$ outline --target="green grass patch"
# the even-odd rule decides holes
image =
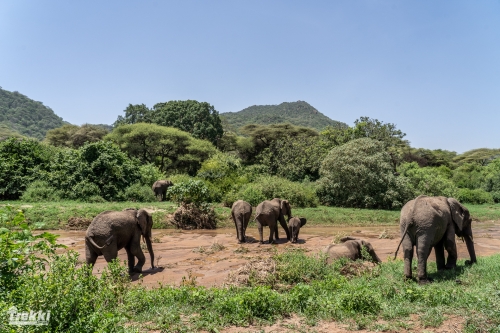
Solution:
[[[1,201],[0,206],[5,205],[12,205],[15,210],[23,210],[27,222],[37,229],[61,229],[66,227],[71,218],[75,218],[91,220],[100,213],[107,210],[115,210],[119,211],[128,208],[144,208],[154,210],[152,215],[154,223],[153,228],[173,228],[173,226],[166,222],[166,216],[173,213],[177,207],[174,203],[168,202],[151,202],[147,203],[129,202],[117,202],[89,203],[72,201],[42,202],[32,203],[20,201]]]

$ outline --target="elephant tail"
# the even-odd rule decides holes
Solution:
[[[406,235],[408,230],[408,226],[409,227],[411,223],[409,221],[406,226],[402,236],[395,253],[394,260],[396,259],[398,251],[399,251],[400,246],[402,243],[402,242]]]
[[[414,224],[414,220],[413,220],[415,205],[416,207],[418,200],[426,196],[420,195],[415,200],[412,207],[411,206],[411,210],[409,214],[410,215],[410,219],[407,223],[405,227],[405,229],[403,233],[400,241],[398,245],[397,249],[395,253],[394,260],[395,260],[401,244],[407,234],[409,226]]]
[[[86,236],[86,240],[95,248],[99,250],[101,250],[105,247],[110,245],[114,238],[114,236],[113,235],[108,238],[103,246],[100,246],[96,244],[94,240],[93,240],[91,236]]]

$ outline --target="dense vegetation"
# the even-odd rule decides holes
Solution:
[[[323,130],[326,126],[341,127],[346,127],[346,124],[333,120],[324,115],[306,102],[301,101],[295,102],[285,102],[278,105],[254,105],[237,112],[229,112],[221,114],[222,120],[227,130],[235,131],[240,128],[246,125],[253,124],[266,125],[283,123],[288,122],[294,125],[308,127],[318,130]]]
[[[31,99],[23,95],[16,91],[12,92],[0,88],[0,125],[4,125],[11,130],[19,133],[24,136],[33,137],[39,139],[43,139],[47,131],[61,126],[64,124],[63,120],[54,113],[53,110],[39,102]]]

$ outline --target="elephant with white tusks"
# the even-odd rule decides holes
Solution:
[[[287,215],[288,219],[292,217],[290,204],[289,204],[288,200],[282,200],[278,198],[274,198],[273,200],[266,200],[260,203],[256,208],[256,214],[255,218],[259,232],[260,242],[262,245],[263,241],[263,226],[269,226],[270,231],[269,240],[269,244],[273,244],[273,232],[275,235],[276,240],[279,240],[278,235],[278,228],[277,223],[278,221],[285,231],[287,236],[287,239],[290,240],[290,234],[284,215]]]
[[[406,278],[412,279],[412,261],[415,245],[418,260],[417,271],[420,285],[430,282],[427,276],[427,260],[432,249],[435,248],[437,270],[456,268],[457,257],[456,236],[461,237],[465,240],[470,257],[466,264],[476,263],[476,258],[472,236],[471,219],[469,211],[454,198],[420,196],[405,204],[401,212],[400,222],[401,240],[396,251],[395,258],[401,244],[403,245],[404,255],[404,273]],[[444,249],[446,249],[448,257],[445,265],[445,260]]]
[[[239,201],[234,202],[232,206],[231,215],[236,228],[238,243],[243,243],[246,239],[245,233],[252,213],[252,206],[248,202],[241,200],[237,200]]]
[[[94,265],[98,256],[103,255],[106,261],[109,262],[118,257],[118,250],[125,248],[127,253],[128,261],[129,273],[133,274],[134,272],[141,273],[146,260],[140,245],[141,236],[144,238],[150,255],[151,267],[154,268],[154,254],[151,241],[152,233],[151,233],[153,222],[151,215],[144,209],[137,210],[133,209],[129,209],[122,211],[106,211],[101,213],[94,218],[87,230],[85,240],[86,262],[90,265]],[[137,256],[138,262],[135,266],[135,259]]]
[[[381,261],[377,255],[374,249],[370,243],[364,240],[353,237],[346,237],[340,238],[341,244],[330,244],[322,251],[327,254],[327,263],[330,264],[334,260],[341,258],[346,258],[352,260],[356,260],[361,259],[368,260],[372,261],[376,263],[381,263]],[[363,256],[363,249],[364,247],[369,256],[368,258]]]

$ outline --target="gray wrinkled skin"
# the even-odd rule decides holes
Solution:
[[[330,244],[322,251],[327,254],[327,263],[330,264],[333,260],[341,258],[346,258],[352,260],[356,260],[361,259],[370,260],[376,263],[381,263],[381,261],[377,255],[374,249],[370,243],[364,240],[352,237],[345,237],[341,239],[342,244]],[[364,246],[370,256],[369,258],[363,258],[362,249]]]
[[[400,220],[401,239],[400,246],[402,243],[404,254],[404,272],[406,278],[412,279],[412,261],[415,246],[418,260],[417,271],[420,284],[429,282],[427,275],[426,264],[432,248],[435,248],[436,262],[438,270],[455,268],[457,259],[456,236],[464,237],[471,260],[466,263],[476,263],[476,257],[472,237],[471,219],[469,211],[454,198],[420,196],[410,201],[402,208]],[[445,263],[444,249],[446,249],[448,256],[446,264]]]
[[[269,244],[273,244],[273,232],[274,232],[276,240],[279,240],[278,233],[278,228],[277,223],[278,221],[285,231],[287,235],[287,239],[290,240],[290,234],[285,220],[284,215],[287,215],[288,219],[292,216],[290,204],[289,204],[288,200],[282,200],[278,198],[274,198],[273,200],[266,200],[259,204],[256,208],[256,216],[255,218],[259,232],[260,243],[263,244],[263,226],[269,226],[270,232],[269,240]]]
[[[237,200],[239,201],[234,202],[232,206],[231,214],[233,221],[235,225],[237,235],[238,243],[244,243],[246,238],[245,234],[250,218],[252,212],[252,208],[250,204],[242,200]]]
[[[90,265],[94,265],[98,256],[103,255],[106,261],[109,262],[118,257],[118,250],[125,248],[128,259],[129,273],[131,274],[135,272],[140,273],[145,262],[145,257],[140,245],[141,235],[145,240],[150,255],[151,267],[154,268],[154,254],[151,239],[151,231],[153,223],[151,215],[144,210],[127,209],[123,211],[105,211],[96,216],[89,226],[86,233],[85,242],[86,262]],[[135,265],[135,258],[139,259],[137,265]]]

